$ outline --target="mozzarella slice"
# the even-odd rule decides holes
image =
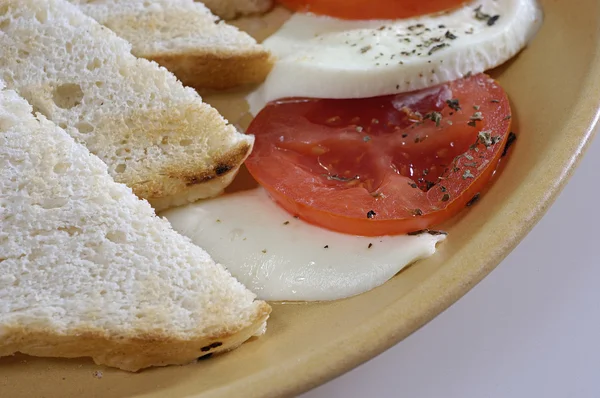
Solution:
[[[386,282],[407,265],[434,254],[438,242],[443,241],[446,235],[433,235],[426,233],[417,236],[369,237],[360,237],[341,234],[316,227],[294,218],[275,204],[262,188],[210,199],[162,213],[176,230],[207,250],[215,260],[225,265],[234,276],[262,299],[274,301],[318,301],[342,299],[368,291]]]
[[[270,101],[287,97],[338,98],[364,98],[419,90],[463,77],[468,73],[479,73],[502,64],[518,53],[536,33],[542,21],[542,12],[535,0],[478,0],[451,12],[401,20],[381,20],[351,21],[300,13],[295,14],[275,33],[263,43],[279,59],[262,87],[248,97],[251,112],[255,115]]]

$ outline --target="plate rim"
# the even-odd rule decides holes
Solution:
[[[245,391],[255,397],[293,396],[308,391],[349,371],[387,350],[418,330],[465,295],[486,276],[500,264],[525,237],[546,213],[562,191],[578,166],[600,127],[600,53],[596,52],[591,61],[587,76],[583,79],[581,94],[573,107],[574,111],[565,122],[565,127],[574,124],[576,133],[566,135],[552,144],[553,148],[557,145],[571,147],[576,150],[565,151],[560,161],[546,157],[541,163],[539,169],[550,170],[531,197],[535,206],[520,202],[510,207],[514,211],[518,211],[524,221],[510,229],[510,235],[504,238],[502,246],[488,249],[475,255],[467,256],[458,268],[452,269],[442,268],[365,324],[326,346],[327,356],[322,355],[323,349],[307,353],[290,364],[268,369],[250,377],[245,377],[220,388],[202,393],[189,395],[188,398],[207,398],[229,396],[237,391]],[[441,292],[431,301],[433,291]],[[461,278],[455,278],[459,267]],[[477,261],[483,256],[487,261]],[[350,353],[348,347],[355,347]]]

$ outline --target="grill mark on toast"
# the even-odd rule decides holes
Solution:
[[[238,147],[226,154],[215,159],[215,165],[208,170],[197,172],[186,172],[179,169],[169,169],[164,172],[170,178],[183,181],[188,187],[210,181],[218,177],[222,177],[233,170],[238,168],[249,153],[251,149],[251,145],[247,143],[241,143]]]

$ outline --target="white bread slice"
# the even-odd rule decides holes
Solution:
[[[267,12],[273,5],[273,0],[202,0],[203,3],[216,15],[224,19],[233,19],[240,16],[248,15]]]
[[[235,348],[253,335],[262,333],[270,308],[231,276],[222,266],[214,263],[206,252],[172,230],[168,222],[156,216],[147,202],[137,198],[129,188],[112,180],[104,163],[72,139],[67,133],[40,115],[38,120],[32,114],[32,107],[13,91],[0,91],[0,357],[18,352],[38,356],[67,357],[92,357],[97,363],[132,371],[147,367],[189,363],[202,356]]]
[[[263,82],[273,65],[273,59],[268,51],[258,44],[252,37],[236,28],[218,20],[203,4],[188,0],[69,0],[73,3],[79,4],[82,11],[115,32],[119,36],[129,41],[132,45],[132,53],[136,56],[155,61],[172,72],[186,85],[203,91],[210,90],[219,90]]]
[[[80,11],[78,7],[63,0],[3,0],[0,4],[0,77],[33,105],[35,109],[60,126],[107,164],[114,179],[131,187],[138,196],[148,199],[158,210],[217,195],[231,182],[253,145],[253,137],[240,134],[220,116],[216,110],[204,103],[193,88],[184,88],[174,75],[152,62],[134,57],[130,52],[130,44]]]

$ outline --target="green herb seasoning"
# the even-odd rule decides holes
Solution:
[[[492,26],[497,22],[500,17],[500,15],[495,15],[493,16],[492,16],[488,19],[487,24],[488,26]]]
[[[360,49],[360,53],[364,54],[365,53],[372,49],[372,46],[370,45],[366,45],[368,46],[365,46]]]
[[[475,12],[475,19],[482,21],[488,21],[490,17],[490,15],[483,12],[482,11],[482,6],[480,5],[474,10]]]
[[[349,177],[345,177],[337,175],[338,174],[330,175],[324,174],[323,176],[327,178],[327,180],[333,181],[348,182],[349,182],[361,179],[360,178],[359,176]]]
[[[476,111],[470,118],[470,120],[475,121],[481,121],[483,120],[483,116],[482,112]]]
[[[446,102],[449,107],[455,111],[457,111],[461,110],[460,104],[458,99],[450,99],[446,101]]]
[[[487,147],[491,146],[493,143],[491,134],[491,130],[483,130],[485,131],[480,131],[478,135],[478,140]]]
[[[447,32],[446,30],[445,37],[448,39],[453,40],[457,39],[457,36],[448,30]]]
[[[466,180],[466,179],[470,178],[474,178],[474,176],[470,170],[468,169],[467,168],[463,174],[462,178]]]
[[[475,11],[475,15],[474,16],[477,20],[486,22],[487,26],[492,26],[499,20],[500,16],[501,15],[491,15],[483,12],[482,10],[482,6],[480,5],[473,11]]]
[[[438,51],[444,48],[449,46],[450,45],[446,43],[443,43],[436,45],[431,48],[428,53],[429,57],[430,56],[437,51]]]
[[[424,119],[429,119],[434,122],[435,122],[437,128],[438,127],[439,127],[442,119],[442,115],[441,113],[436,111],[434,111],[427,113],[424,117]]]

